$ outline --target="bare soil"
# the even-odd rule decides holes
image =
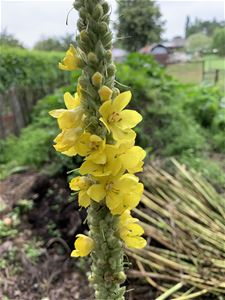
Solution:
[[[85,210],[79,211],[76,201],[71,197],[67,182],[62,178],[53,178],[33,172],[25,172],[27,173],[13,175],[0,183],[0,202],[4,203],[5,207],[0,213],[1,220],[10,219],[11,213],[17,207],[18,203],[21,199],[27,199],[33,202],[33,207],[27,212],[20,213],[20,223],[17,227],[19,232],[15,237],[8,236],[1,239],[0,248],[0,258],[10,253],[7,265],[0,269],[0,299],[9,300],[92,300],[94,293],[88,282],[87,277],[89,270],[89,263],[88,259],[82,260],[78,260],[70,258],[71,249],[73,248],[74,238],[77,233],[85,232],[87,226],[82,223],[86,217]],[[152,293],[152,289],[142,280],[138,280],[130,278],[126,281],[127,289],[126,299],[135,300],[140,299],[145,300],[155,299],[157,295]],[[24,246],[34,240],[35,241],[34,248],[37,247],[40,254],[35,261],[29,258],[24,251]]]

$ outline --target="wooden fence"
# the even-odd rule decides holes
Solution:
[[[12,134],[19,135],[20,131],[24,127],[30,122],[31,118],[31,112],[33,107],[37,101],[37,100],[41,98],[45,95],[52,92],[56,88],[64,84],[62,81],[61,83],[45,89],[27,87],[17,86],[13,86],[7,91],[3,94],[0,94],[0,138],[3,139],[7,137],[8,135]]]

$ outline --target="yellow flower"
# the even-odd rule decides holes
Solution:
[[[115,175],[126,170],[130,173],[133,173],[142,171],[143,160],[146,154],[142,148],[138,146],[133,146],[133,143],[126,142],[122,144],[117,143],[116,145],[110,145],[106,144],[104,148],[100,150],[102,151],[87,157],[85,161],[80,168],[80,172],[82,175],[90,173],[94,176],[102,176]]]
[[[86,159],[81,166],[79,170],[79,171],[81,175],[90,174],[94,176],[107,176],[111,174],[114,175],[118,174],[121,169],[122,165],[121,164],[115,157],[116,154],[118,150],[118,146],[106,144],[104,148],[104,152],[99,156],[101,157],[96,157],[98,159],[94,159],[95,157],[91,156],[86,158]]]
[[[59,109],[53,110],[49,112],[50,115],[58,120],[58,122],[59,128],[63,130],[66,129],[74,128],[81,124],[83,116],[83,109],[80,105],[80,100],[78,95],[77,92],[74,98],[70,93],[69,93],[68,92],[64,94],[64,101],[67,109]]]
[[[84,132],[80,137],[76,145],[77,153],[81,156],[88,156],[87,159],[90,159],[94,161],[98,164],[104,164],[106,161],[106,155],[104,151],[105,147],[105,138],[104,140],[98,136],[93,134],[93,135],[88,132]]]
[[[119,233],[121,238],[125,243],[127,247],[132,248],[144,248],[146,245],[146,240],[140,236],[144,233],[143,229],[140,225],[136,224],[139,220],[135,218],[132,217],[129,210],[125,210],[119,219]]]
[[[79,234],[75,237],[79,237],[75,240],[74,246],[75,248],[76,249],[72,251],[71,256],[74,257],[83,257],[89,255],[91,251],[92,251],[94,247],[94,243],[92,239],[89,237],[82,234]]]
[[[79,57],[77,51],[72,44],[71,44],[69,49],[67,50],[66,55],[61,64],[60,62],[59,65],[58,65],[60,69],[70,71],[76,70],[80,68],[79,66],[80,62],[81,62]]]
[[[113,138],[117,141],[124,140],[134,140],[136,135],[134,131],[131,128],[135,127],[142,119],[142,116],[137,112],[133,110],[122,110],[127,106],[131,99],[131,92],[127,91],[118,95],[114,100],[109,100],[103,103],[100,108],[99,111],[101,115],[100,121],[105,125],[108,131],[112,133]]]
[[[57,150],[55,151],[61,152],[66,155],[71,156],[75,155],[77,154],[76,149],[76,144],[79,138],[83,131],[84,130],[80,127],[76,128],[67,129],[63,130],[54,140],[55,143],[54,148]]]
[[[119,163],[124,171],[126,170],[130,173],[133,173],[140,172],[144,169],[142,167],[144,163],[143,161],[144,157],[145,159],[146,153],[141,147],[137,146],[133,146],[134,142],[131,143],[128,142],[119,144],[118,148],[117,153],[115,153],[114,159],[117,159],[117,163]]]
[[[74,191],[79,191],[78,200],[79,205],[86,208],[87,207],[90,205],[90,198],[87,192],[92,183],[92,181],[87,177],[83,176],[79,176],[74,178],[73,178],[70,183],[70,189]]]
[[[137,177],[131,174],[126,174],[122,175],[97,178],[98,183],[94,184],[89,188],[87,193],[94,201],[99,202],[105,198],[107,207],[108,207],[113,215],[121,214],[127,209],[132,209],[137,206],[140,200],[143,190],[143,184],[138,182],[139,181]]]

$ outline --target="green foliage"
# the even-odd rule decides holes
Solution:
[[[56,86],[64,83],[69,81],[69,74],[58,69],[57,65],[59,61],[64,57],[64,53],[60,53],[54,52],[50,53],[34,51],[30,51],[16,48],[2,47],[0,55],[0,76],[1,74],[0,92],[3,92],[7,90],[12,86],[20,86],[29,88],[34,91],[36,90],[40,95],[41,91],[47,93],[51,90]]]
[[[225,126],[225,106],[221,91],[216,87],[188,85],[182,84],[167,74],[163,68],[158,65],[152,57],[138,54],[131,54],[125,63],[117,65],[117,74],[118,88],[122,91],[131,88],[133,95],[131,106],[143,115],[143,120],[137,130],[137,142],[146,149],[152,159],[157,157],[161,158],[174,157],[191,167],[200,171],[215,184],[223,186],[225,182],[225,178],[223,169],[225,142],[224,136]],[[15,169],[22,165],[29,165],[46,171],[51,174],[67,169],[75,169],[79,162],[79,158],[72,159],[57,153],[52,146],[54,138],[59,131],[54,120],[47,114],[50,110],[63,107],[63,94],[66,89],[60,89],[54,94],[39,100],[33,110],[32,121],[29,126],[23,129],[19,138],[10,137],[0,145],[3,150],[1,162],[4,170]],[[74,73],[74,81],[78,78],[78,73]],[[75,87],[71,87],[72,94]],[[216,158],[210,162],[211,157]]]
[[[137,140],[139,144],[149,150],[152,158],[157,157],[167,157],[174,156],[179,160],[196,169],[203,172],[214,184],[225,185],[225,178],[222,166],[223,156],[221,156],[222,161],[218,162],[216,160],[209,163],[210,159],[214,152],[223,153],[225,140],[224,137],[224,120],[225,116],[224,111],[224,101],[220,89],[216,87],[198,86],[181,84],[170,76],[154,61],[152,57],[138,54],[130,54],[124,65],[118,65],[117,80],[133,90],[133,100],[130,104],[143,115],[143,120],[139,126]],[[126,90],[128,87],[117,85],[122,90]]]
[[[218,51],[219,55],[223,56],[224,54],[225,56],[225,27],[221,28],[216,29],[213,35],[213,48],[216,48]]]
[[[14,209],[12,212],[7,215],[7,217],[2,220],[0,220],[0,239],[2,239],[8,237],[13,237],[17,236],[18,232],[18,226],[20,223],[19,214],[17,209]],[[9,223],[7,221],[6,223],[6,218],[8,219]]]
[[[72,43],[74,43],[74,39],[72,34],[68,34],[62,37],[54,37],[44,38],[40,39],[34,46],[35,51],[36,50],[47,51],[65,51],[68,49],[68,45],[69,45]]]
[[[9,267],[9,265],[13,266],[12,273],[13,273],[12,275],[16,273],[21,270],[20,265],[19,267],[18,256],[19,250],[17,246],[13,246],[12,248],[7,251],[4,252],[0,259],[0,270]]]
[[[33,205],[33,200],[22,199],[17,202],[17,204],[10,213],[9,213],[1,220],[0,221],[0,238],[13,237],[17,236],[18,232],[18,227],[20,224],[20,217],[22,214],[27,212],[32,209]],[[2,205],[1,204],[0,211],[5,211],[3,210],[7,207]]]
[[[7,33],[7,31],[6,30],[2,30],[4,31],[0,33],[0,43],[1,47],[4,46],[15,47],[20,48],[24,48],[21,42],[17,39],[11,34]]]
[[[11,237],[13,237],[17,235],[18,234],[18,230],[15,228],[13,228],[9,226],[5,225],[3,220],[0,220],[0,238]]]
[[[193,53],[203,51],[207,51],[211,48],[212,40],[211,38],[207,36],[203,33],[196,33],[189,36],[186,41],[186,48],[188,52]]]
[[[224,27],[225,23],[224,21],[218,21],[214,19],[211,21],[203,21],[196,18],[194,22],[191,22],[191,20],[189,16],[187,16],[185,30],[185,34],[186,38],[190,36],[191,35],[198,33],[203,33],[207,35],[208,36],[212,36],[216,28],[220,28]]]
[[[121,43],[127,50],[132,51],[136,51],[147,44],[150,43],[156,42],[160,40],[160,36],[163,30],[162,28],[163,24],[161,20],[161,14],[158,7],[153,0],[128,0],[126,1],[119,1],[118,5],[119,23],[115,26],[118,31],[118,38],[121,39]]]
[[[41,247],[42,243],[39,242],[35,240],[33,240],[24,245],[24,250],[25,254],[29,260],[30,260],[35,263],[38,259],[41,254],[42,254]]]
[[[55,120],[49,116],[48,111],[64,106],[63,101],[64,88],[63,88],[55,92],[55,94],[48,96],[38,101],[33,111],[31,124],[22,130],[19,137],[12,136],[8,137],[5,141],[1,141],[0,146],[3,150],[0,160],[0,169],[3,178],[9,174],[11,169],[16,171],[18,166],[31,166],[35,168],[43,168],[43,165],[48,165],[48,171],[53,174],[63,169],[64,165],[71,166],[72,160],[64,156],[57,153],[53,147],[53,140],[59,132],[57,128]],[[77,72],[74,76],[78,76]]]

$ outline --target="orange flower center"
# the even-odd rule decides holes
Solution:
[[[113,187],[113,182],[112,181],[107,183],[105,188],[107,192],[108,191],[111,191]]]
[[[122,119],[120,115],[120,113],[116,112],[111,112],[113,113],[109,116],[108,121],[109,123],[113,123],[121,121]]]
[[[98,150],[100,146],[100,142],[92,141],[90,141],[89,146],[92,151],[94,151]]]

